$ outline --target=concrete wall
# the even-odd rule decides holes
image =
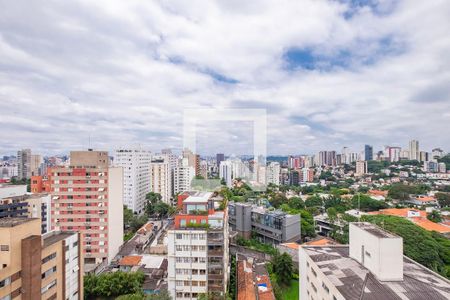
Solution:
[[[120,167],[114,167],[108,169],[108,231],[108,262],[111,262],[118,252],[120,248],[123,243],[123,169]]]

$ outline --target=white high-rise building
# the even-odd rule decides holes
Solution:
[[[195,168],[191,166],[188,165],[188,161],[185,157],[182,161],[181,165],[178,166],[174,168],[174,194],[177,194],[185,192],[190,190],[191,188],[191,183],[195,176]]]
[[[232,165],[231,161],[227,161],[222,161],[220,162],[219,171],[219,177],[225,181],[227,186],[230,187],[232,186]]]
[[[149,151],[137,148],[121,148],[114,151],[114,165],[122,167],[124,172],[123,185],[123,200],[125,205],[135,213],[139,214],[144,212],[146,200],[145,198],[146,194],[150,192],[150,174],[151,152]]]
[[[152,192],[161,194],[163,202],[170,204],[170,200],[172,195],[172,171],[170,163],[165,155],[152,156],[150,167],[150,189]]]
[[[270,162],[267,167],[266,172],[267,180],[267,184],[269,184],[271,183],[278,186],[279,184],[280,186],[280,170],[281,168],[279,163],[277,162]]]
[[[420,154],[419,145],[419,141],[415,140],[411,140],[409,143],[409,159],[412,160],[420,160]]]

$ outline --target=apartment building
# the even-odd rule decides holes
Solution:
[[[191,183],[195,176],[195,168],[187,164],[187,159],[183,159],[181,165],[178,166],[174,168],[174,177],[173,175],[174,181],[173,179],[174,185],[174,194],[178,194],[191,190]]]
[[[279,186],[280,184],[280,174],[281,170],[280,163],[276,162],[269,162],[266,168],[266,176],[267,178],[266,183],[269,184],[273,184]]]
[[[229,224],[232,230],[238,232],[239,235],[246,238],[250,238],[252,234],[256,234],[258,239],[262,242],[276,245],[282,243],[296,241],[300,239],[300,215],[290,215],[281,211],[270,211],[265,208],[250,203],[228,202]]]
[[[50,221],[51,199],[50,195],[45,193],[39,194],[33,194],[31,195],[26,192],[28,186],[24,185],[4,185],[0,187],[0,218],[13,217],[18,217],[41,218],[41,233],[43,234],[50,231]]]
[[[157,155],[152,157],[150,165],[150,171],[151,177],[150,184],[150,188],[152,192],[161,194],[162,201],[169,204],[172,196],[172,171],[170,163],[166,155]]]
[[[82,254],[79,247],[80,237],[78,233],[70,232],[53,232],[41,236],[40,219],[26,218],[0,218],[0,300],[13,299],[32,300],[36,299],[77,300],[83,299],[83,269]]]
[[[368,172],[368,165],[367,161],[357,161],[356,164],[356,170],[355,175],[358,176],[362,176]]]
[[[150,174],[151,152],[146,150],[135,148],[122,148],[116,150],[114,156],[114,165],[123,168],[123,198],[124,204],[135,213],[139,214],[144,213],[146,201],[146,194],[150,192]]]
[[[300,299],[350,300],[355,299],[446,299],[450,299],[450,281],[408,258],[403,255],[403,243],[402,238],[385,231],[370,223],[350,223],[349,232],[349,245],[304,246],[299,248],[300,294]]]
[[[19,180],[24,179],[29,179],[31,176],[31,150],[29,149],[23,149],[18,151],[17,156],[18,177]]]
[[[168,288],[173,300],[184,299],[196,299],[201,294],[210,293],[219,299],[223,299],[228,287],[229,271],[229,260],[228,219],[227,210],[224,206],[222,198],[211,192],[186,192],[179,196],[178,205],[181,209],[180,213],[175,216],[174,223],[168,232]]]
[[[109,167],[108,153],[103,151],[71,151],[70,156],[70,165],[48,168],[46,177],[41,183],[48,188],[51,198],[51,226],[52,230],[81,232],[83,239],[82,249],[87,271],[91,270],[96,265],[105,261],[110,262],[118,252],[120,247],[123,243],[123,169],[119,167]]]

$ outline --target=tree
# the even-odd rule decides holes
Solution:
[[[103,297],[112,297],[130,294],[138,294],[142,292],[142,286],[145,276],[142,272],[130,272],[128,273],[120,271],[112,273],[106,273],[99,275],[93,275],[91,274],[84,277],[84,289],[86,298]]]
[[[289,199],[288,202],[289,207],[295,209],[303,209],[305,207],[305,203],[304,202],[301,198],[297,197],[293,197]]]
[[[287,199],[285,195],[281,193],[276,193],[270,200],[270,204],[276,208],[279,208],[283,203],[287,203]]]
[[[308,197],[306,201],[305,202],[305,207],[321,207],[323,206],[323,202],[322,198],[317,195],[312,196]]]
[[[142,293],[123,295],[116,298],[116,300],[172,300],[172,298],[168,292],[167,290],[161,290],[160,292],[155,294],[145,295]]]
[[[155,204],[153,209],[155,214],[158,214],[161,218],[167,216],[169,211],[170,207],[168,204],[160,201]]]
[[[134,216],[134,215],[131,209],[128,209],[124,204],[123,208],[123,212],[124,228],[126,228],[130,226],[131,221]]]
[[[275,255],[272,259],[273,270],[277,277],[278,281],[281,285],[288,286],[290,285],[293,271],[293,264],[292,259],[290,255],[286,253],[284,253],[280,255]]]
[[[336,208],[332,207],[329,207],[327,210],[327,214],[330,221],[333,222],[334,222],[335,219],[336,221],[337,216],[337,212]]]
[[[450,194],[444,193],[438,192],[440,193],[436,193],[435,195],[438,202],[441,207],[449,207],[450,205]]]
[[[442,218],[440,212],[436,210],[434,210],[429,214],[427,215],[427,219],[435,223],[437,223],[442,222]]]
[[[364,195],[354,195],[352,199],[352,208],[356,209],[360,209],[362,211],[376,211],[387,207],[387,204],[383,201],[376,200],[371,198],[370,196]]]

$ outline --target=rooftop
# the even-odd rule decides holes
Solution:
[[[121,259],[120,258],[119,265],[122,266],[137,266],[141,262],[142,256],[126,256]]]
[[[345,299],[352,300],[360,300],[368,299],[372,300],[383,299],[418,299],[441,300],[450,299],[450,282],[444,278],[406,257],[403,258],[404,277],[404,281],[379,281],[368,269],[364,267],[355,260],[349,257],[349,245],[341,246],[333,245],[335,246],[307,246],[303,248],[309,256],[317,265],[322,272],[336,287]]]
[[[203,192],[197,191],[197,192],[189,194],[189,197],[184,200],[183,203],[203,203],[208,202],[209,198],[214,194],[211,192]]]
[[[7,217],[3,218],[0,218],[0,227],[13,227],[29,222],[34,220],[38,220],[37,218],[33,218],[17,217]]]
[[[65,232],[53,231],[48,233],[43,236],[43,243],[44,243],[43,247],[45,248],[51,245],[67,238],[78,233],[72,232]]]
[[[355,222],[351,224],[353,224],[360,228],[365,230],[366,231],[379,238],[398,238],[398,236],[383,230],[377,226],[373,224],[365,222]]]

